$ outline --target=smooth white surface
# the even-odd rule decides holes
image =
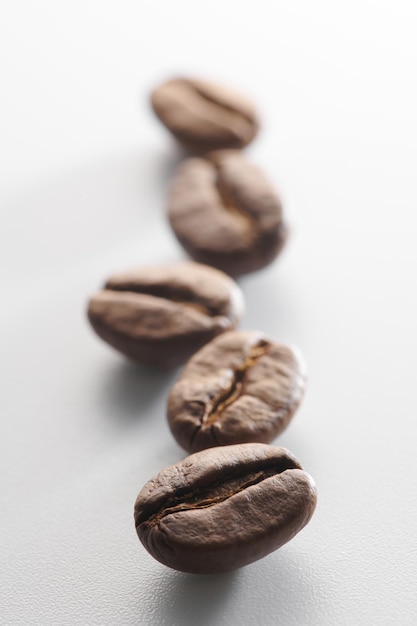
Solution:
[[[416,282],[417,9],[415,3],[360,0],[344,3],[325,1],[190,2],[77,0],[70,2],[16,0],[3,5],[0,23],[0,99],[1,305],[0,623],[6,625],[281,625],[409,625],[417,623],[417,519],[416,434],[417,309]],[[166,187],[178,156],[171,140],[150,113],[146,99],[151,85],[176,72],[213,77],[231,83],[254,96],[263,111],[264,130],[247,154],[265,168],[282,192],[293,235],[284,254],[271,268],[240,281],[248,304],[243,328],[259,328],[277,339],[299,344],[309,365],[309,388],[301,409],[278,443],[291,449],[316,479],[320,502],[310,525],[287,546],[265,559],[229,575],[197,578],[168,570],[148,556],[136,538],[132,516],[133,501],[144,482],[164,466],[183,457],[165,422],[165,399],[176,372],[155,373],[127,363],[91,334],[84,313],[86,299],[109,273],[136,264],[178,259],[183,255],[164,218]]]

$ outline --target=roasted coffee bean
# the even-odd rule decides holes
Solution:
[[[287,230],[283,220],[281,203],[275,192],[259,169],[248,162],[242,154],[236,151],[224,151],[210,154],[210,158],[189,158],[181,165],[172,183],[168,205],[168,212],[171,225],[178,239],[193,259],[214,266],[234,276],[258,270],[272,262],[281,250],[286,239]]]
[[[227,148],[240,149],[250,143],[258,132],[259,126],[255,109],[253,104],[240,95],[225,87],[209,82],[194,79],[178,78],[169,81],[157,87],[151,95],[151,102],[154,110],[159,119],[176,138],[180,143],[193,152],[204,152],[208,150]]]
[[[317,496],[314,481],[301,467],[297,459],[286,449],[255,443],[213,448],[193,454],[177,464],[163,470],[143,487],[136,500],[134,517],[137,533],[145,548],[160,562],[172,568],[185,572],[205,574],[224,572],[241,567],[265,556],[290,540],[308,523],[315,509]]]
[[[171,431],[179,444],[190,453],[210,447],[249,442],[269,443],[285,429],[300,403],[304,392],[306,376],[304,361],[298,350],[287,345],[275,343],[259,332],[231,331],[218,337],[206,345],[189,360],[168,397],[168,420]]]
[[[183,363],[196,351],[206,343],[218,335],[237,326],[243,310],[243,297],[240,289],[232,279],[218,270],[191,262],[186,262],[167,266],[143,267],[127,273],[112,276],[106,283],[104,289],[91,298],[88,308],[88,317],[96,333],[113,347],[132,359],[150,365],[174,367]]]

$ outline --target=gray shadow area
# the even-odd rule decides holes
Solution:
[[[196,575],[170,571],[166,571],[156,584],[152,601],[152,615],[142,615],[137,624],[155,624],[166,626],[208,626],[223,623],[222,617],[227,611],[227,606],[233,596],[232,590],[239,572],[232,572],[216,575]],[[147,602],[147,608],[151,608]]]
[[[284,548],[253,567],[250,580],[245,580],[245,594],[248,598],[246,611],[238,622],[243,625],[259,624],[257,617],[257,607],[269,607],[267,614],[272,617],[268,620],[263,622],[262,626],[311,626],[325,623],[325,607],[328,603],[325,590],[322,586],[320,580],[302,554],[284,546]],[[251,588],[256,588],[257,595],[256,600],[252,595]],[[259,577],[262,577],[263,584],[259,586]],[[259,609],[265,616],[265,609]]]
[[[162,183],[164,183],[169,186],[172,179],[181,162],[191,156],[187,151],[173,141],[174,140],[168,141],[163,156],[160,162],[159,175]]]
[[[152,598],[146,598],[135,625],[156,624],[163,626],[235,626],[251,626],[259,624],[259,614],[265,615],[264,607],[269,607],[267,612],[271,617],[267,622],[263,621],[261,626],[308,626],[319,621],[311,621],[311,615],[317,615],[317,605],[321,604],[323,611],[327,601],[318,579],[316,585],[311,584],[314,574],[303,561],[302,556],[284,548],[280,553],[276,553],[263,560],[236,571],[217,575],[201,576],[169,571],[165,571],[157,580],[147,581],[146,594],[152,594]],[[260,577],[263,582],[259,585]]]
[[[176,369],[171,370],[148,367],[128,361],[116,361],[102,377],[99,391],[101,395],[100,402],[103,406],[103,412],[111,419],[119,423],[128,425],[140,420],[145,420],[149,409],[159,404],[165,414],[166,399],[170,390],[180,371]]]
[[[231,572],[220,575],[203,576],[193,575],[185,575],[179,579],[174,592],[168,595],[167,599],[170,604],[170,614],[173,624],[188,626],[198,624],[202,626],[218,623],[229,599],[231,588],[238,572]]]

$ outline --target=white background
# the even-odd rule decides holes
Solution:
[[[192,1],[15,0],[2,4],[0,30],[1,373],[0,468],[0,623],[6,625],[167,625],[403,625],[417,623],[417,495],[416,450],[417,420],[416,372],[417,162],[417,8],[414,1],[353,0],[347,3],[322,0]],[[291,449],[317,481],[320,502],[311,523],[291,543],[263,560],[229,575],[202,577],[173,572],[151,559],[135,536],[132,513],[136,493],[154,473],[184,456],[166,428],[165,396],[178,372],[155,372],[127,363],[92,334],[85,320],[85,302],[109,273],[138,264],[180,259],[183,255],[164,218],[166,188],[179,157],[173,142],[148,109],[148,92],[156,83],[176,73],[201,75],[234,85],[255,98],[262,112],[265,127],[247,155],[266,170],[283,195],[292,237],[282,257],[268,269],[240,280],[248,305],[243,327],[261,329],[277,340],[293,342],[303,350],[309,367],[309,387],[302,407],[278,443]]]

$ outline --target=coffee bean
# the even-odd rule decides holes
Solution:
[[[241,567],[267,555],[289,541],[308,523],[315,509],[317,496],[314,481],[301,467],[297,459],[287,450],[263,444],[242,444],[232,446],[213,448],[196,453],[176,464],[163,470],[146,484],[138,495],[135,506],[135,523],[138,536],[147,550],[161,563],[181,571],[204,574],[224,572]]]
[[[193,259],[214,266],[232,275],[236,276],[260,269],[272,262],[281,250],[286,239],[287,230],[283,221],[281,202],[261,171],[247,161],[241,153],[234,151],[224,151],[211,154],[211,159],[193,158],[187,159],[179,169],[173,181],[168,204],[168,212],[171,225],[178,239]]]
[[[106,283],[104,289],[91,298],[88,308],[88,317],[96,333],[113,347],[132,359],[150,365],[174,367],[183,363],[204,344],[220,334],[237,326],[243,310],[243,297],[239,288],[233,280],[218,270],[191,262],[171,265],[139,268],[131,272],[112,276]]]
[[[157,87],[151,95],[151,103],[156,114],[161,121],[180,143],[193,152],[204,152],[208,150],[224,148],[242,148],[251,142],[257,133],[259,126],[255,109],[252,103],[242,96],[227,88],[213,83],[195,79],[177,78],[169,81]]]
[[[249,442],[270,442],[285,429],[300,403],[304,392],[306,376],[304,361],[298,350],[287,345],[275,343],[258,332],[230,331],[216,338],[206,345],[189,360],[168,396],[168,420],[171,431],[179,444],[190,453],[210,447]]]

